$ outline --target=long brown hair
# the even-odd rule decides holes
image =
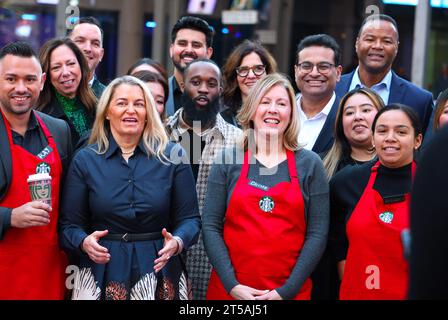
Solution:
[[[236,68],[239,67],[244,57],[254,52],[259,56],[262,62],[266,67],[266,74],[277,72],[277,64],[275,60],[266,48],[264,48],[261,44],[249,40],[245,40],[232,51],[222,69],[223,71],[223,79],[224,89],[222,94],[222,98],[224,105],[231,108],[234,113],[242,106],[242,100],[241,91],[238,85],[237,79]]]
[[[323,163],[326,170],[328,178],[331,178],[334,174],[341,159],[345,156],[350,156],[351,152],[351,146],[344,133],[343,122],[343,113],[345,104],[349,98],[356,94],[362,94],[368,97],[378,111],[385,107],[382,98],[375,92],[368,88],[364,87],[352,90],[349,92],[341,99],[336,117],[334,128],[334,142],[332,147],[323,159]]]
[[[63,45],[67,46],[75,55],[80,66],[82,78],[78,87],[76,96],[86,108],[90,114],[94,114],[96,106],[97,100],[89,85],[89,70],[87,62],[84,55],[74,42],[69,38],[65,37],[63,38],[51,39],[44,44],[40,50],[39,57],[43,71],[47,75],[44,86],[37,103],[37,110],[42,110],[51,101],[53,93],[55,89],[51,82],[51,53],[57,48]]]

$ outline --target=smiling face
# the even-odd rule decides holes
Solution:
[[[73,40],[83,53],[88,63],[89,69],[91,74],[93,74],[99,63],[102,59],[104,54],[104,50],[102,46],[102,38],[101,31],[98,26],[88,23],[82,23],[76,25],[69,37]]]
[[[373,142],[380,162],[385,166],[391,168],[398,168],[407,165],[413,161],[413,153],[421,145],[422,137],[421,133],[415,137],[415,131],[409,118],[402,110],[391,110],[385,112],[379,116],[375,125],[373,137]]]
[[[254,128],[257,134],[261,134],[265,136],[278,137],[280,141],[283,139],[283,135],[289,125],[291,117],[291,102],[289,98],[288,92],[283,85],[278,84],[274,86],[262,97],[252,120],[254,124]]]
[[[364,68],[368,72],[374,74],[379,74],[388,72],[391,68],[398,51],[398,34],[393,24],[387,21],[380,20],[379,22],[375,21],[367,22],[362,29],[355,46],[359,61],[360,68]]]
[[[331,67],[327,73],[320,73],[315,66],[309,73],[303,71],[295,64],[295,78],[297,87],[299,88],[303,96],[310,98],[322,99],[326,97],[331,97],[338,81],[340,78],[342,70],[342,66],[337,66]],[[335,61],[334,51],[332,49],[320,46],[311,46],[305,48],[298,53],[298,63],[308,62],[315,65],[321,63],[328,63],[334,65]]]
[[[61,45],[53,50],[50,57],[50,79],[53,86],[61,95],[70,98],[75,98],[82,76],[81,68],[74,52],[66,45]]]
[[[5,113],[18,115],[27,113],[35,106],[45,81],[45,74],[43,74],[39,61],[34,57],[21,57],[7,54],[0,62],[0,106]]]
[[[106,119],[109,119],[111,131],[114,137],[124,137],[126,136],[141,137],[142,134],[145,127],[147,113],[144,94],[142,89],[138,85],[121,84],[116,87],[111,99],[108,110],[106,114]]]
[[[237,74],[237,78],[238,86],[241,92],[243,99],[248,96],[250,90],[257,82],[260,78],[266,75],[266,71],[260,75],[256,75],[253,70],[249,70],[247,77],[242,77]],[[245,56],[238,67],[242,68],[243,67],[247,67],[251,68],[258,65],[264,65],[259,55],[255,52],[251,52],[251,53]]]
[[[378,111],[370,99],[364,94],[357,93],[348,98],[343,108],[342,118],[342,122],[344,134],[351,146],[371,148],[372,143],[372,131],[371,129],[374,118]]]
[[[171,44],[170,49],[170,56],[176,69],[182,72],[184,71],[186,66],[194,60],[201,58],[210,58],[213,52],[212,48],[207,48],[206,43],[206,38],[205,34],[199,31],[191,29],[180,29],[177,33],[174,43]]]

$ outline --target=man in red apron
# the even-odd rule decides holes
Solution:
[[[36,55],[28,44],[21,42],[15,42],[7,45],[0,50],[0,299],[63,299],[65,291],[65,269],[67,262],[65,255],[59,248],[57,231],[60,185],[63,169],[61,159],[68,160],[71,153],[70,134],[68,124],[32,110],[46,79]],[[29,175],[47,172],[51,177],[51,206],[39,201],[32,201],[28,188],[27,179]]]

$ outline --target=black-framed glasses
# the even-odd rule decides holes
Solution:
[[[237,67],[236,69],[236,73],[240,76],[243,77],[247,77],[251,69],[256,76],[260,76],[264,74],[266,69],[266,66],[264,65],[254,65],[250,67],[248,66]]]
[[[301,71],[305,73],[311,73],[314,68],[315,65],[319,73],[324,74],[329,73],[332,67],[335,67],[335,65],[327,62],[321,62],[316,64],[310,63],[312,62],[304,61],[306,62],[298,63],[297,65],[300,71]]]

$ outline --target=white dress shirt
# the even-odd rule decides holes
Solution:
[[[306,114],[303,111],[301,105],[301,97],[300,93],[297,97],[297,102],[298,110],[300,121],[299,142],[304,148],[311,151],[324,125],[330,111],[336,99],[336,95],[333,91],[333,94],[331,98],[324,108],[317,114],[311,118],[307,118]]]

